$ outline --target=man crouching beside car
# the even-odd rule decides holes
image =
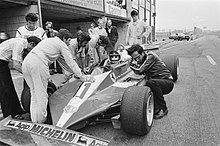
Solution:
[[[132,58],[131,65],[130,63],[130,67],[134,72],[135,74],[144,75],[145,75],[147,79],[145,85],[151,88],[152,91],[154,96],[154,119],[160,119],[169,113],[168,112],[168,111],[166,103],[163,95],[171,92],[174,86],[173,78],[170,72],[167,68],[163,61],[154,53],[152,52],[144,52],[143,48],[140,45],[136,44],[138,45],[133,45],[129,48],[127,49],[128,53]]]

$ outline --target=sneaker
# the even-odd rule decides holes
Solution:
[[[164,117],[164,116],[168,114],[168,109],[164,110],[165,109],[160,109],[156,114],[155,112],[154,119],[160,119]]]
[[[24,120],[24,117],[21,115],[16,115],[12,118],[19,120]]]
[[[30,114],[28,113],[26,113],[21,115],[19,114],[14,116],[13,118],[19,120],[24,120],[31,121]]]

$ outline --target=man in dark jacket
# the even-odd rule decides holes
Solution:
[[[171,92],[174,86],[173,79],[173,78],[170,72],[162,61],[155,53],[151,52],[144,52],[143,48],[139,45],[133,45],[127,50],[128,54],[132,57],[131,66],[130,66],[134,73],[141,75],[145,75],[147,79],[146,84],[146,86],[150,87],[153,93],[154,97],[154,119],[159,119],[163,117],[168,114],[168,111],[166,103],[163,95]]]
[[[115,47],[115,45],[118,39],[118,32],[116,26],[112,26],[112,22],[111,19],[109,19],[107,20],[107,24],[106,28],[105,28],[108,35],[108,37],[113,47]]]

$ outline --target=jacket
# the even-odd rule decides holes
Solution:
[[[118,34],[117,27],[115,26],[111,26],[111,27],[110,31],[107,26],[105,29],[108,35],[108,37],[113,47],[115,47],[115,45],[118,39]]]
[[[148,79],[154,78],[161,79],[173,79],[173,78],[170,72],[163,61],[154,53],[153,52],[149,52],[144,56],[145,60],[140,66],[134,65],[136,64],[131,63],[131,69],[137,74],[142,75],[146,75]]]

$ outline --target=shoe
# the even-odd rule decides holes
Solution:
[[[24,113],[26,114],[18,114],[13,117],[14,119],[21,120],[31,121],[30,114],[28,113]]]
[[[24,120],[24,117],[21,115],[16,115],[12,118],[19,120]]]
[[[164,110],[165,109],[160,109],[159,111],[155,113],[154,118],[155,119],[160,119],[164,117],[164,116],[168,114],[168,109]]]

